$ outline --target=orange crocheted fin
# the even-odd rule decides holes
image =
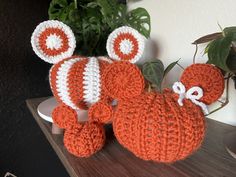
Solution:
[[[210,104],[216,101],[220,98],[223,93],[224,89],[224,78],[220,70],[216,67],[210,64],[193,64],[185,69],[182,75],[180,80],[186,88],[186,89],[190,89],[191,87],[196,86],[201,87],[203,90],[203,97],[199,100],[206,104]]]
[[[88,114],[89,120],[89,121],[93,121],[103,123],[110,123],[112,118],[113,111],[112,106],[106,103],[102,102],[98,102],[94,104],[89,108]]]
[[[137,66],[128,62],[115,62],[111,64],[105,69],[105,70],[102,76],[103,88],[106,94],[115,99],[128,99],[139,95],[143,92],[144,88],[144,79],[141,72]]]
[[[78,126],[74,126],[73,128],[67,129],[65,130],[64,139],[64,144],[67,150],[72,154],[78,157],[88,157],[92,155],[98,151],[102,148],[105,142],[105,132],[104,128],[101,124],[94,122],[87,122],[84,124],[78,124]]]
[[[73,109],[70,107],[63,104],[61,104],[53,110],[52,115],[53,122],[61,128],[66,129],[71,127],[77,124],[78,124],[77,112]]]

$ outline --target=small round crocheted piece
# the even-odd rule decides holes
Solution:
[[[102,77],[103,84],[103,88],[106,94],[115,99],[126,99],[134,97],[140,95],[144,89],[144,79],[141,72],[138,67],[133,64],[126,62],[115,62],[111,64],[105,69],[105,70]]]
[[[218,100],[223,93],[224,91],[224,78],[220,70],[216,67],[210,64],[193,64],[185,69],[180,79],[181,82],[183,83],[187,90],[194,86],[197,86],[203,89],[203,97],[199,100],[202,102],[209,105],[210,104]]]
[[[113,110],[111,105],[109,105],[103,102],[98,102],[94,104],[89,108],[88,114],[89,120],[89,121],[93,121],[103,123],[107,123],[111,122]]]
[[[49,63],[55,64],[64,59],[72,56],[76,45],[75,37],[70,27],[59,21],[55,20],[49,20],[41,23],[37,26],[33,33],[31,37],[31,44],[34,51],[40,58]]]
[[[140,96],[127,100],[120,101],[114,114],[113,121],[113,127],[114,133],[119,143],[132,152],[138,157],[142,159],[168,163],[183,159],[190,155],[198,149],[204,139],[205,131],[205,119],[201,108],[185,98],[183,106],[179,106],[177,101],[179,96],[168,90],[163,93],[151,92],[143,92]]]
[[[87,122],[84,124],[79,124],[70,129],[66,129],[64,135],[64,144],[67,150],[72,154],[78,157],[88,157],[100,150],[103,146],[105,142],[105,132],[104,127],[100,124],[93,122]]]
[[[53,122],[59,127],[65,129],[72,127],[74,125],[78,124],[77,112],[70,107],[63,104],[58,106],[53,110],[52,115]]]
[[[126,61],[133,63],[137,62],[142,56],[144,51],[145,42],[145,38],[136,30],[132,28],[127,26],[123,26],[114,30],[108,37],[106,46],[108,54],[112,59]]]

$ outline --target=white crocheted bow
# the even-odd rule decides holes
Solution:
[[[203,97],[203,92],[202,88],[201,88],[197,86],[191,87],[186,93],[186,89],[184,85],[180,82],[175,82],[172,87],[174,92],[178,94],[179,94],[178,104],[181,106],[183,106],[183,99],[185,99],[185,98],[190,100],[195,104],[201,107],[204,113],[206,114],[210,113],[208,111],[207,105],[200,101],[198,100]]]

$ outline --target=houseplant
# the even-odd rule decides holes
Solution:
[[[106,55],[106,41],[109,34],[115,29],[121,26],[129,26],[139,31],[143,35],[148,38],[151,30],[149,13],[143,8],[137,8],[128,12],[126,4],[119,3],[115,0],[52,0],[50,4],[48,12],[50,20],[58,20],[66,24],[71,27],[75,35],[77,44],[76,49],[76,53],[87,56],[91,56],[92,55],[97,56]]]
[[[228,104],[229,100],[229,88],[228,90],[229,85],[229,81],[231,78],[234,82],[235,87],[236,89],[236,27],[234,26],[230,26],[232,27],[227,27],[223,29],[221,27],[221,32],[219,32],[207,35],[200,38],[193,42],[196,46],[196,50],[199,43],[200,44],[208,42],[209,42],[205,49],[205,53],[208,55],[208,59],[207,63],[213,64],[222,70],[222,74],[223,72],[227,81],[226,88],[226,98],[225,102],[222,102],[220,107],[211,112],[214,112],[222,108]],[[236,135],[236,132],[231,132],[225,136],[225,142],[226,148],[230,154],[234,157],[236,157],[236,143],[235,139]]]

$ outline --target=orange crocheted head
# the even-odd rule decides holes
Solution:
[[[106,94],[113,98],[120,100],[121,99],[127,99],[140,95],[144,89],[144,79],[141,72],[137,66],[128,62],[113,62],[113,63],[106,67],[106,68],[102,76],[103,86],[103,88]]]
[[[98,102],[96,103],[90,107],[88,113],[89,121],[94,121],[102,123],[107,123],[111,122],[112,114],[113,113],[112,106],[106,103],[102,102]]]
[[[78,124],[72,128],[68,129],[65,130],[64,137],[64,144],[67,150],[72,154],[78,157],[88,157],[95,153],[103,147],[105,140],[105,132],[103,127],[101,124],[94,122],[87,122],[84,124]]]
[[[187,89],[188,89],[194,86],[198,86],[202,88],[203,90],[204,95],[203,96],[200,100],[206,104],[210,104],[216,101],[223,94],[224,88],[224,78],[220,70],[216,67],[212,65],[208,64],[193,64],[185,69],[182,75],[180,80],[184,85]]]
[[[145,160],[150,160],[160,162],[166,162],[168,163],[177,161],[185,158],[195,151],[201,144],[204,138],[205,130],[205,122],[203,113],[200,107],[197,106],[189,100],[184,100],[184,106],[179,106],[177,101],[179,96],[169,91],[162,93],[146,92],[137,97],[133,98],[128,101],[120,101],[116,111],[114,114],[113,127],[115,135],[119,142],[125,147],[136,155],[136,156]]]

